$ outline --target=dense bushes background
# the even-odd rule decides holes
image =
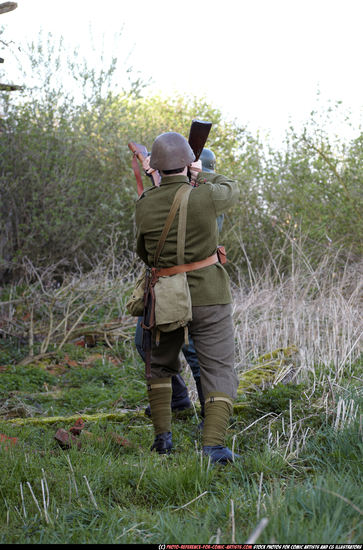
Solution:
[[[222,113],[202,99],[191,97],[160,97],[147,95],[147,87],[136,77],[128,88],[114,93],[112,85],[115,63],[99,73],[74,59],[68,62],[68,70],[77,84],[78,96],[71,93],[58,78],[64,52],[48,40],[48,54],[40,47],[31,49],[32,70],[37,72],[42,86],[26,89],[22,94],[2,92],[1,101],[4,114],[1,124],[0,147],[0,283],[21,276],[27,259],[39,267],[57,266],[56,271],[71,270],[77,265],[87,269],[111,245],[120,257],[125,249],[132,251],[134,244],[133,206],[137,197],[128,142],[134,139],[150,148],[155,136],[164,131],[175,130],[187,136],[191,120],[197,118],[212,120],[213,126],[207,145],[216,152],[219,171],[237,178],[241,191],[240,200],[226,217],[221,241],[227,246],[231,268],[260,270],[268,265],[289,266],[294,247],[300,247],[312,263],[328,250],[356,260],[362,253],[362,229],[363,133],[350,143],[336,141],[312,118],[301,133],[289,128],[282,150],[274,150],[237,123],[225,120]]]

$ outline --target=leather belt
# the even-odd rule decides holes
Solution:
[[[203,268],[214,264],[219,262],[219,257],[217,253],[216,253],[211,256],[203,260],[195,262],[192,262],[188,264],[183,264],[174,266],[167,268],[152,268],[152,270],[155,270],[155,273],[158,277],[163,276],[169,276],[184,272],[187,272]]]

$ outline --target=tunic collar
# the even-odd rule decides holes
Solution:
[[[183,175],[177,175],[171,175],[163,176],[160,183],[161,186],[176,183],[185,183],[189,184],[190,183],[188,177]]]

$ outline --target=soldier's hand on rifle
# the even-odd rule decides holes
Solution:
[[[150,167],[150,155],[146,157],[145,157],[142,163],[143,168],[146,174],[150,176],[155,171],[154,169]]]
[[[194,162],[189,166],[189,170],[191,175],[191,183],[195,184],[198,175],[202,170],[202,164],[201,160],[199,160]]]

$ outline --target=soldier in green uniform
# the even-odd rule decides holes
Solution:
[[[179,411],[191,408],[192,405],[188,393],[188,389],[181,375],[180,374],[172,376],[172,396],[171,405],[172,411]],[[182,352],[186,360],[192,371],[201,407],[201,416],[204,420],[204,398],[201,385],[200,376],[200,369],[198,360],[192,339],[189,337],[189,344],[182,347]],[[202,164],[202,171],[207,172],[214,173],[216,169],[216,158],[214,152],[207,148],[203,148],[199,158]],[[143,361],[145,362],[145,353],[143,349],[143,341],[142,318],[139,316],[135,333],[135,346]],[[217,219],[218,229],[221,233],[224,219],[224,214],[220,214]],[[149,404],[145,410],[145,415],[151,416]],[[199,426],[203,426],[203,419]]]
[[[187,175],[188,167],[197,184],[190,194],[188,205],[184,263],[198,262],[216,253],[219,237],[217,218],[238,199],[237,183],[227,177],[214,173],[200,171],[201,162],[194,163],[195,156],[186,139],[178,133],[168,132],[157,137],[153,144],[150,158],[144,162],[144,170],[158,169],[162,177],[160,187],[153,187],[142,194],[136,204],[137,253],[148,266],[152,266],[157,244],[175,195],[179,188],[189,182]],[[226,430],[237,392],[238,381],[234,368],[234,337],[229,276],[220,262],[188,272],[187,279],[191,296],[193,318],[189,326],[200,365],[202,390],[205,398],[205,417],[202,435],[203,453],[211,457],[211,461],[225,464],[233,459],[231,451],[225,445]],[[153,339],[151,357],[151,379],[148,384],[148,394],[155,435],[154,443],[151,448],[161,454],[170,452],[172,445],[171,422],[171,377],[180,371],[179,353],[184,341],[184,329],[180,328],[171,332],[162,332],[158,343]],[[177,233],[178,221],[177,216],[171,227],[159,258],[158,267],[165,268],[177,265]]]

